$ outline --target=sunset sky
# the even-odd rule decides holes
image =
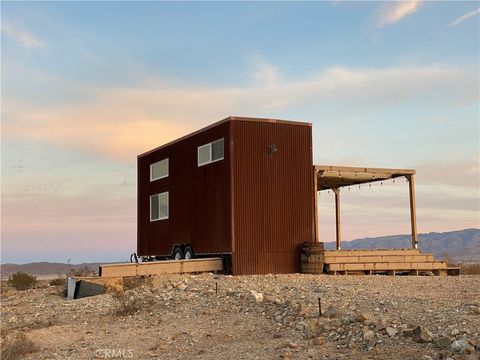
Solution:
[[[1,85],[2,117],[1,140],[2,168],[1,261],[21,263],[33,261],[86,262],[124,260],[136,249],[136,155],[231,115],[301,120],[313,123],[314,163],[325,165],[351,165],[416,169],[418,232],[444,231],[480,227],[479,210],[479,46],[480,10],[478,2],[331,2],[193,2],[161,3],[97,2],[1,2]],[[404,181],[342,191],[343,239],[348,240],[362,237],[409,233],[408,187]],[[333,193],[320,194],[320,235],[324,241],[334,241]]]

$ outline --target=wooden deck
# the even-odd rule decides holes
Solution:
[[[402,274],[408,274],[417,275],[425,273],[431,273],[442,276],[449,275],[460,275],[460,268],[448,267],[447,261],[439,260],[435,260],[433,254],[420,253],[419,249],[396,249],[394,250],[329,250],[325,251],[324,259],[326,272],[330,274],[370,274],[383,273],[391,275]]]
[[[133,276],[156,275],[182,273],[214,272],[219,271],[223,271],[223,263],[221,258],[205,258],[203,259],[179,260],[173,260],[138,263],[125,263],[101,265],[99,271],[101,277],[119,277]]]

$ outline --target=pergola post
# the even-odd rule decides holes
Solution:
[[[414,176],[413,174],[405,176],[407,179],[409,184],[409,188],[410,208],[411,226],[412,240],[412,248],[417,249],[418,249],[418,238],[417,234],[416,213],[416,204],[415,197],[414,180]]]
[[[313,175],[314,174],[313,184],[314,184],[313,188],[314,198],[314,240],[315,242],[319,242],[319,238],[318,217],[318,187],[317,172],[314,167]]]
[[[340,213],[340,189],[338,188],[333,188],[332,190],[335,194],[335,203],[336,223],[336,250],[341,250],[341,234]]]

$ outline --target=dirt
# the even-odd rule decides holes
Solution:
[[[136,287],[118,296],[110,294],[75,300],[64,299],[59,287],[44,287],[22,291],[6,288],[2,289],[1,309],[2,351],[8,347],[19,333],[23,333],[33,342],[32,353],[20,356],[26,359],[107,359],[113,358],[142,359],[285,359],[478,359],[480,348],[480,276],[436,277],[291,275],[233,276],[200,274],[155,277],[138,283]],[[319,315],[318,298],[321,298],[322,316]]]

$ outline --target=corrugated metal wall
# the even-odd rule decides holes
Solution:
[[[312,162],[312,137],[310,125],[294,125],[290,123],[257,122],[236,120],[231,123],[231,133],[233,204],[233,274],[293,273],[299,271],[299,248],[304,241],[313,241],[313,191]],[[269,151],[274,145],[276,152]]]
[[[231,208],[229,199],[231,194],[229,140],[229,122],[224,122],[138,157],[138,199],[137,254],[142,255],[170,255],[173,244],[192,244],[196,253],[210,253],[231,252]],[[218,139],[224,137],[224,160],[198,167],[197,160],[197,147]],[[169,191],[169,219],[150,222],[149,215],[149,196],[158,193]],[[169,177],[150,182],[150,164],[169,157]]]

